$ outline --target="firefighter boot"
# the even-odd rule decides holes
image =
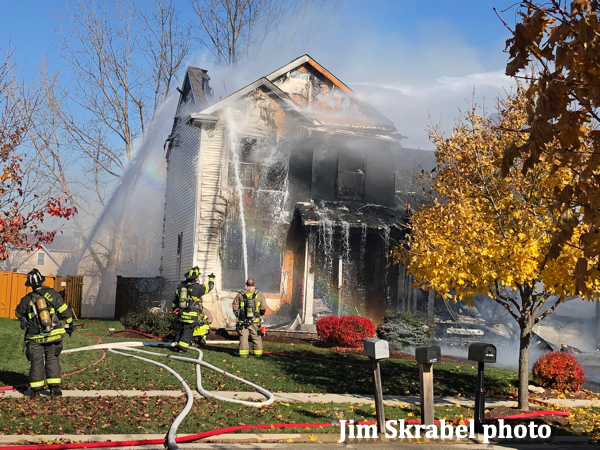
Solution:
[[[30,398],[33,398],[40,397],[41,393],[41,389],[31,389]]]
[[[50,386],[50,393],[52,397],[62,396],[62,393],[61,389],[57,386]]]

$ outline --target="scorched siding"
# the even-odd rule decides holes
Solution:
[[[225,131],[223,125],[220,121],[216,124],[203,124],[201,134],[201,153],[199,164],[201,174],[198,195],[198,203],[196,237],[196,263],[204,275],[213,272],[218,275],[217,282],[219,287],[221,280],[221,265],[219,253],[221,231],[227,206],[226,200],[222,197],[222,178],[224,170],[224,157],[223,152]]]
[[[169,281],[175,281],[182,278],[185,272],[194,264],[194,241],[196,209],[196,196],[198,185],[198,161],[200,145],[200,129],[185,124],[185,120],[195,109],[194,101],[190,99],[187,104],[182,104],[178,111],[178,119],[174,131],[167,163],[167,171],[163,241],[163,249],[161,265],[161,275]],[[178,238],[182,235],[181,250],[181,258],[178,257]]]

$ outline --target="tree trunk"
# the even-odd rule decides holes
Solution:
[[[519,368],[518,377],[519,381],[518,394],[518,408],[525,411],[529,411],[528,391],[529,379],[529,359],[531,336],[533,325],[533,321],[528,317],[523,317],[520,326],[520,337],[519,360]]]
[[[113,290],[113,287],[116,282],[116,272],[120,257],[124,231],[123,226],[117,226],[114,231],[112,247],[109,249],[107,262],[105,268],[102,272],[102,276],[98,293],[97,301],[99,305],[104,305],[110,302]]]

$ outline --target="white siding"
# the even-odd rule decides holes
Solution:
[[[200,182],[198,189],[198,207],[197,216],[195,264],[199,266],[202,273],[207,274],[214,272],[217,276],[217,290],[220,290],[221,282],[221,266],[219,253],[221,233],[227,204],[221,193],[225,157],[224,156],[224,141],[225,129],[220,121],[215,125],[203,124],[201,133],[201,156],[199,160]]]
[[[194,103],[192,99],[186,104],[181,105],[178,112],[179,121],[173,134],[174,138],[168,158],[166,184],[161,266],[161,275],[170,281],[178,281],[193,264],[194,232],[194,225],[196,213],[196,200],[198,181],[197,167],[200,144],[200,130],[184,123],[189,114],[196,111]],[[183,237],[180,272],[177,252],[178,236],[181,232]]]

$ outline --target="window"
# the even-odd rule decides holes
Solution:
[[[365,195],[365,164],[364,155],[360,153],[349,151],[340,151],[338,161],[337,193],[337,197],[340,198],[355,200],[363,200]]]
[[[37,265],[39,266],[43,266],[45,262],[45,256],[46,256],[44,252],[38,252],[37,257]]]
[[[255,181],[254,178],[254,164],[244,163],[240,163],[239,174],[241,184],[245,188],[254,188]],[[236,187],[237,179],[235,172],[235,167],[233,162],[229,162],[228,185]]]
[[[244,138],[240,141],[239,154],[239,180],[243,188],[272,191],[283,191],[287,175],[287,165],[281,162],[273,163],[273,148],[268,146],[254,138]],[[234,155],[231,153],[228,168],[228,187],[235,187],[238,179],[236,175],[236,171]],[[270,163],[262,163],[269,158]]]
[[[253,161],[253,157],[258,143],[257,139],[243,138],[240,143],[239,154],[239,178],[241,183],[244,188],[255,189],[255,165]],[[237,183],[237,179],[235,171],[235,163],[234,154],[230,154],[230,160],[228,168],[228,186],[235,187]]]

